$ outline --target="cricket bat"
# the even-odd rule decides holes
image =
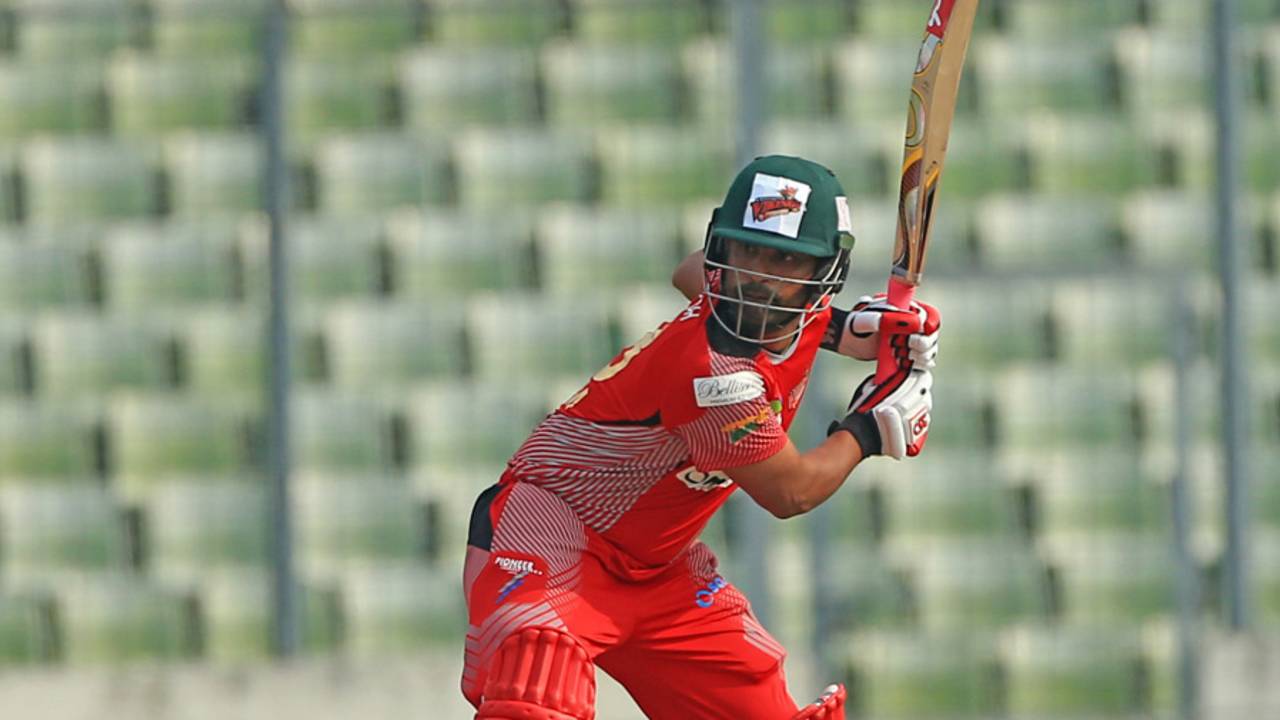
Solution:
[[[899,308],[908,308],[923,275],[938,186],[943,168],[962,70],[980,0],[934,0],[914,74],[910,95],[894,254],[888,289],[888,301]],[[875,382],[882,385],[898,371],[890,336],[884,335],[881,341]]]

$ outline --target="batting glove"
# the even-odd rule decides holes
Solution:
[[[840,353],[857,359],[871,361],[878,359],[881,332],[907,336],[905,340],[913,368],[931,370],[936,366],[941,323],[941,315],[937,308],[927,303],[914,300],[909,311],[890,305],[885,293],[872,296],[862,296],[849,313],[839,349]]]
[[[843,430],[848,432],[858,441],[864,456],[883,455],[897,459],[918,456],[926,442],[931,421],[933,375],[929,370],[916,369],[908,373],[896,386],[877,387],[874,374],[865,379],[856,390],[847,415],[840,421],[832,424],[827,435]]]

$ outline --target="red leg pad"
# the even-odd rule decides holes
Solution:
[[[524,628],[505,639],[493,658],[476,720],[595,720],[594,666],[585,649],[575,638],[561,630],[548,628]]]
[[[806,706],[793,716],[793,720],[845,720],[844,708],[846,699],[846,691],[843,685],[833,685],[828,687],[817,701]]]

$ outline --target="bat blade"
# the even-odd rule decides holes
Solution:
[[[899,307],[908,307],[923,276],[939,183],[942,173],[964,62],[980,0],[934,0],[914,72],[909,101],[895,243],[889,287],[889,301]],[[882,384],[899,372],[889,336],[882,338],[876,381]]]

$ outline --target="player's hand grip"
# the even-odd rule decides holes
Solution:
[[[882,385],[891,379],[900,368],[892,343],[894,338],[892,334],[882,332],[880,336],[880,344],[875,381],[878,385]],[[909,308],[914,299],[916,287],[891,276],[888,288],[888,299],[889,303],[899,308]]]

